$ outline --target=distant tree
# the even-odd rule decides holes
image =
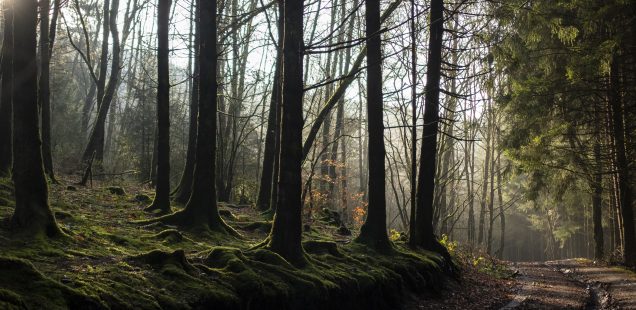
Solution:
[[[105,131],[106,119],[118,85],[121,72],[121,43],[119,35],[118,24],[119,0],[105,0],[104,5],[104,12],[102,49],[99,70],[99,77],[93,76],[97,84],[97,116],[90,134],[89,139],[82,156],[82,162],[88,162],[95,153],[95,160],[100,167],[104,157]],[[108,68],[108,45],[109,32],[112,39],[112,56],[110,74],[107,82],[106,79]]]
[[[13,60],[14,74],[14,93],[19,95],[13,96],[13,179],[15,187],[16,208],[10,222],[11,228],[22,233],[35,236],[46,236],[53,237],[61,234],[48,203],[48,188],[44,172],[39,128],[37,79],[37,0],[21,0],[14,3],[14,56]]]
[[[365,19],[367,43],[367,104],[368,126],[368,155],[369,189],[367,217],[361,229],[356,241],[381,251],[387,251],[391,249],[391,244],[388,238],[386,224],[385,163],[384,127],[383,116],[382,71],[382,61],[380,7],[380,0],[365,0],[366,15]]]
[[[170,99],[169,60],[169,25],[171,0],[158,0],[158,14],[157,18],[158,32],[158,51],[157,55],[158,73],[157,108],[157,179],[155,191],[155,197],[151,205],[144,210],[149,211],[159,210],[163,213],[170,213],[170,115],[169,117]]]
[[[0,176],[9,176],[12,163],[12,119],[13,59],[13,1],[9,0],[2,1],[3,21],[3,40],[1,54],[0,72],[2,80],[0,103]]]
[[[39,49],[40,53],[38,91],[38,102],[41,112],[41,117],[42,149],[45,171],[52,181],[56,182],[53,166],[51,146],[51,101],[50,78],[50,65],[53,42],[54,32],[51,32],[49,15],[50,7],[50,0],[39,0],[40,10],[40,37]],[[55,9],[59,11],[59,2]]]
[[[282,55],[283,29],[283,0],[278,1],[279,12],[277,21],[278,27],[278,48],[276,57],[276,61],[274,69],[274,78],[270,100],[266,133],[265,136],[265,145],[264,149],[262,171],[260,180],[259,191],[256,205],[259,210],[266,211],[276,204],[272,199],[272,191],[276,189],[277,181],[274,177],[275,173],[274,168],[276,159],[276,141],[279,130],[280,123],[277,117],[277,112],[281,101],[280,96]]]
[[[302,187],[302,166],[303,90],[303,1],[283,0],[284,10],[284,21],[282,103],[280,164],[280,172],[278,184],[278,198],[276,211],[268,245],[272,250],[294,264],[303,264],[305,260],[301,242],[302,236],[301,197]]]

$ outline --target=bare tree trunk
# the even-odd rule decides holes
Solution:
[[[50,56],[52,44],[49,39],[50,35],[49,22],[50,0],[39,0],[40,10],[40,44],[39,48],[40,54],[40,65],[38,95],[38,104],[41,110],[41,118],[42,150],[43,159],[45,172],[54,183],[57,182],[54,175],[51,148],[51,104],[50,100],[51,96],[50,87]]]
[[[492,116],[490,112],[491,112],[490,101],[488,101],[488,105],[484,113],[487,113],[487,123],[485,131],[486,131],[486,156],[484,162],[483,176],[482,191],[480,207],[479,221],[478,234],[478,244],[482,245],[484,240],[485,220],[485,215],[486,209],[488,188],[489,176],[489,166],[491,159],[492,148],[491,145],[491,133],[490,129],[491,125],[491,120]]]
[[[622,86],[619,84],[620,76],[618,71],[619,65],[615,55],[611,65],[609,103],[611,110],[613,121],[613,133],[615,144],[616,161],[618,170],[619,198],[623,224],[624,246],[623,255],[624,263],[628,266],[632,266],[636,265],[636,233],[634,229],[634,220],[632,206],[632,195],[629,183],[630,177],[629,163],[627,159],[628,150],[625,141],[624,113],[622,103],[620,91]]]
[[[601,144],[600,125],[602,121],[601,117],[601,111],[596,111],[595,116],[596,120],[594,126],[594,144],[593,149],[595,165],[595,172],[593,176],[591,176],[593,180],[592,189],[593,190],[592,199],[593,219],[595,248],[594,255],[595,259],[602,259],[604,255],[604,240],[602,222],[602,197],[603,193],[602,182],[603,178],[602,171]]]
[[[366,220],[362,226],[356,241],[380,251],[390,251],[392,246],[388,238],[386,227],[385,156],[383,108],[382,77],[382,64],[380,0],[366,0],[365,5],[366,14],[365,19],[367,46],[367,111],[369,144],[368,142],[369,178],[369,200]]]
[[[1,3],[2,7],[4,20],[3,26],[3,42],[1,51],[2,55],[0,72],[2,77],[0,104],[0,176],[9,176],[12,164],[12,118],[13,70],[13,1],[4,1]]]
[[[170,106],[169,54],[169,17],[172,0],[158,0],[158,12],[157,16],[158,38],[158,51],[157,55],[158,73],[157,108],[157,179],[155,191],[155,197],[151,205],[144,210],[149,211],[159,210],[163,213],[170,213],[170,116],[169,112]]]
[[[302,233],[302,211],[301,207],[302,183],[302,170],[303,84],[303,1],[296,1],[284,0],[284,22],[282,104],[280,170],[280,177],[278,185],[278,197],[276,213],[269,239],[268,246],[274,251],[290,262],[297,265],[304,265],[305,259],[301,243]]]
[[[505,236],[506,222],[502,190],[503,189],[502,178],[501,173],[502,175],[501,157],[498,153],[497,168],[497,182],[498,186],[497,191],[499,207],[500,225],[500,240],[499,247],[496,252],[496,256],[500,259],[503,259],[504,252],[505,246]]]
[[[192,75],[192,82],[190,103],[188,137],[188,144],[186,154],[186,162],[176,193],[175,191],[174,200],[185,205],[191,194],[194,170],[195,162],[197,134],[199,98],[199,65],[199,50],[198,48],[200,40],[199,20],[199,0],[196,1],[193,17],[194,29],[193,51],[191,53],[194,57],[194,67]]]
[[[432,0],[430,12],[430,32],[426,79],[424,125],[422,139],[418,180],[416,217],[415,222],[416,226],[415,233],[409,240],[410,245],[416,247],[422,247],[429,250],[437,251],[449,259],[449,254],[441,244],[436,240],[433,229],[433,205],[435,186],[435,176],[437,145],[437,138],[439,123],[439,104],[443,38],[444,32],[444,5],[443,0]]]
[[[409,231],[409,236],[413,236],[415,233],[416,197],[417,179],[417,62],[416,21],[416,1],[412,0],[410,10],[411,54],[411,111],[412,115],[411,134],[411,144],[410,187],[410,197],[411,201],[410,208]]]

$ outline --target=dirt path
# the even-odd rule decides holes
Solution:
[[[596,265],[588,261],[571,259],[566,260],[537,263],[521,263],[517,265],[520,275],[517,279],[520,285],[519,289],[513,300],[500,309],[636,309],[636,275],[632,272],[619,268]]]

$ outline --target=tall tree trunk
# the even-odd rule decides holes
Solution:
[[[497,167],[497,182],[498,186],[497,191],[499,207],[500,225],[500,240],[499,247],[496,252],[496,256],[500,259],[503,259],[503,255],[505,247],[505,232],[506,226],[504,205],[502,192],[503,188],[502,179],[501,154],[498,154]]]
[[[490,129],[491,135],[491,149],[490,175],[490,193],[488,203],[489,222],[488,223],[487,246],[486,248],[489,255],[492,254],[493,231],[494,219],[494,211],[495,189],[494,177],[495,173],[495,164],[499,158],[495,159],[495,144],[496,138],[494,130],[495,124],[495,116],[493,111],[492,118],[492,125]]]
[[[0,73],[2,78],[0,104],[0,176],[9,176],[12,164],[12,105],[13,83],[13,1],[2,1],[2,7],[4,20],[3,27],[3,38]]]
[[[186,162],[177,190],[174,195],[174,200],[179,203],[186,204],[191,194],[196,154],[197,128],[198,121],[199,93],[199,89],[200,85],[199,80],[200,69],[199,58],[200,60],[198,47],[200,42],[199,15],[199,0],[196,1],[193,18],[194,28],[194,36],[193,47],[194,65],[192,76],[192,82],[190,102],[188,137],[188,142],[186,154]]]
[[[278,127],[280,126],[279,118],[277,118],[279,108],[281,100],[281,85],[282,75],[281,71],[282,61],[283,29],[284,25],[283,20],[284,13],[282,0],[277,2],[279,12],[277,21],[278,29],[278,45],[275,63],[274,74],[268,116],[267,129],[265,137],[265,144],[263,156],[262,171],[260,181],[259,191],[256,205],[259,210],[266,211],[276,204],[272,199],[272,191],[276,190],[277,178],[275,180],[273,175],[277,175],[274,168],[276,159],[279,155],[276,151],[277,133],[279,133]]]
[[[151,205],[144,210],[148,211],[159,210],[163,213],[170,213],[170,118],[169,113],[170,103],[169,56],[169,27],[170,11],[172,0],[158,0],[157,29],[158,27],[158,51],[157,55],[158,73],[157,106],[157,179],[155,191],[155,197]]]
[[[478,245],[483,245],[485,228],[485,217],[487,200],[490,164],[491,158],[492,149],[491,144],[491,130],[490,132],[492,114],[491,114],[490,101],[488,101],[488,106],[485,111],[487,119],[486,132],[486,156],[484,160],[482,191],[480,206],[479,222],[478,231]]]
[[[437,145],[437,136],[439,124],[439,104],[443,35],[444,31],[443,27],[444,23],[443,17],[444,9],[443,0],[431,0],[429,50],[428,54],[425,96],[424,129],[423,127],[417,194],[416,225],[415,233],[409,240],[411,246],[417,246],[436,251],[448,256],[443,247],[436,240],[433,229],[433,205],[435,186],[435,176]]]
[[[10,221],[12,229],[33,236],[56,236],[61,234],[48,203],[48,189],[43,166],[38,118],[37,77],[37,41],[36,37],[37,21],[37,0],[21,0],[14,8],[14,69],[14,93],[19,95],[13,97],[13,179],[15,186],[16,207]]]
[[[184,209],[175,213],[158,219],[162,222],[190,228],[201,228],[234,235],[239,235],[222,220],[218,212],[216,191],[214,189],[215,183],[216,147],[217,107],[218,81],[216,76],[217,70],[217,44],[216,1],[199,1],[200,40],[199,45],[200,68],[199,107],[199,115],[195,169],[191,195]]]
[[[409,236],[413,236],[415,233],[416,197],[417,181],[417,64],[416,19],[416,0],[411,0],[410,15],[411,48],[411,114],[412,119],[411,120],[411,143],[410,182],[410,196],[411,202],[410,207],[409,230]]]
[[[53,167],[51,147],[51,104],[50,100],[51,96],[50,87],[50,54],[52,45],[50,41],[49,17],[50,5],[50,0],[40,0],[40,43],[39,47],[40,55],[40,65],[38,95],[38,104],[41,110],[41,119],[42,151],[45,173],[50,177],[53,182],[56,182]]]
[[[619,190],[620,194],[619,198],[623,225],[624,244],[623,255],[624,263],[629,266],[636,266],[636,237],[634,227],[634,221],[632,205],[632,195],[630,185],[630,176],[629,163],[627,157],[628,152],[626,148],[625,138],[624,113],[621,97],[620,75],[618,71],[619,65],[617,60],[618,56],[614,56],[611,66],[609,94],[609,102],[612,113],[613,123],[613,133],[615,144],[615,152],[617,161]]]
[[[369,180],[368,184],[369,194],[367,217],[356,240],[372,248],[382,251],[389,251],[392,247],[387,235],[386,224],[385,155],[383,109],[382,74],[382,61],[380,4],[380,0],[366,0],[365,5],[366,14],[365,18],[367,49],[367,102],[368,140]]]
[[[302,265],[305,261],[301,241],[302,233],[301,202],[302,182],[302,162],[303,92],[303,1],[296,1],[284,0],[284,22],[282,103],[280,168],[277,209],[269,239],[269,247],[284,258],[292,263]]]
[[[594,126],[594,144],[593,151],[595,164],[594,162],[594,175],[591,176],[593,180],[592,185],[592,191],[593,227],[595,247],[594,246],[594,259],[602,259],[604,255],[604,240],[602,222],[602,198],[603,192],[602,183],[603,179],[602,168],[601,146],[600,125],[602,120],[601,115],[601,111],[596,111],[595,116],[596,120]]]

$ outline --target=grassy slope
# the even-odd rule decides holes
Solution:
[[[439,257],[431,253],[409,251],[398,243],[396,254],[382,257],[335,234],[336,227],[315,223],[313,229],[305,234],[305,248],[312,263],[304,269],[294,268],[273,252],[262,249],[250,249],[264,238],[269,228],[267,221],[249,208],[238,209],[222,207],[226,221],[244,235],[244,240],[206,233],[179,232],[172,227],[157,225],[144,226],[134,222],[148,218],[141,210],[144,205],[141,189],[129,189],[125,195],[112,194],[107,187],[71,190],[59,185],[51,185],[51,203],[59,222],[69,237],[57,240],[26,240],[11,234],[3,227],[0,231],[0,308],[34,308],[63,309],[67,308],[164,309],[214,308],[225,309],[329,309],[346,307],[356,309],[378,309],[397,308],[405,294],[436,288],[444,278]],[[10,182],[0,179],[0,218],[8,218],[13,208]]]

